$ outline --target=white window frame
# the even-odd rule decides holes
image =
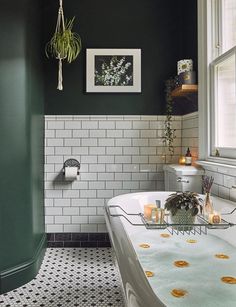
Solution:
[[[199,99],[198,103],[199,107],[199,159],[202,160],[221,164],[236,165],[236,149],[228,148],[222,149],[222,153],[228,158],[222,156],[218,157],[213,155],[214,141],[214,137],[212,137],[215,133],[214,129],[215,125],[212,114],[214,114],[214,106],[215,92],[214,75],[213,70],[215,66],[221,60],[225,59],[231,55],[236,53],[236,47],[234,47],[220,56],[222,45],[222,32],[221,34],[222,25],[217,20],[221,20],[221,18],[215,18],[215,16],[221,16],[222,10],[220,9],[219,0],[198,0],[198,60],[199,82]]]
[[[217,86],[216,73],[217,65],[221,64],[223,62],[233,56],[234,56],[235,60],[235,73],[236,71],[236,47],[233,47],[233,48],[224,53],[218,57],[210,63],[210,111],[211,109],[210,116],[210,120],[211,124],[210,129],[211,129],[210,133],[211,137],[211,155],[214,156],[214,154],[217,148],[219,148],[214,144],[216,144],[217,129],[216,128],[216,118],[214,115],[217,111],[217,102],[218,98],[217,91]],[[225,156],[229,158],[234,159],[236,158],[236,148],[232,148],[220,147],[219,149],[222,156]]]

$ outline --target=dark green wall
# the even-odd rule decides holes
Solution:
[[[181,58],[189,58],[193,59],[194,63],[194,69],[197,73],[197,65],[198,67],[197,58],[197,48],[198,50],[197,41],[197,0],[181,0],[182,10],[179,27],[183,30],[179,32],[179,46],[180,50]],[[187,114],[198,110],[198,94],[192,94],[185,98],[175,98],[173,108],[175,114]]]
[[[65,15],[69,18],[76,16],[75,30],[81,34],[83,45],[83,51],[75,63],[64,65],[64,91],[60,92],[56,89],[57,83],[57,62],[52,59],[44,59],[45,96],[46,114],[165,114],[164,80],[176,74],[176,63],[179,59],[189,57],[194,59],[196,68],[197,51],[196,46],[197,37],[196,18],[196,0],[180,0],[176,1],[170,0],[102,0],[98,1],[90,0],[66,0],[64,4]],[[142,48],[142,94],[85,94],[85,48]],[[46,43],[54,32],[58,8],[58,0],[43,0],[44,6],[44,27],[43,42]],[[175,109],[176,113],[180,112],[177,105]]]
[[[7,0],[0,0],[0,35],[1,39],[0,58],[0,140],[1,144],[0,157],[0,245],[0,293],[16,287],[34,277],[40,264],[45,238],[44,230],[43,185],[43,111],[43,93],[40,50],[41,43],[40,38],[41,21],[39,1],[35,0],[22,0],[14,2]]]

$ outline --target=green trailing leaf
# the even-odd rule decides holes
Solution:
[[[191,209],[191,215],[193,216],[197,215],[199,210],[197,209],[199,208],[195,207]]]
[[[51,56],[57,59],[60,58],[67,61],[69,63],[70,63],[75,60],[78,56],[82,48],[81,38],[80,37],[78,33],[72,32],[73,25],[75,18],[74,16],[73,18],[65,22],[65,29],[59,28],[54,34],[50,41],[46,44],[45,48],[45,52],[47,57]]]
[[[175,133],[175,129],[172,128],[172,122],[173,106],[173,102],[171,94],[172,89],[173,91],[174,85],[174,79],[170,78],[172,79],[168,79],[165,83],[166,103],[166,119],[164,123],[164,131],[163,142],[166,147],[167,147],[169,152],[172,157],[174,153],[174,148],[173,144],[175,137],[176,139]]]

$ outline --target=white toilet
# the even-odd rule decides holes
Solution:
[[[194,166],[190,166],[178,165],[170,164],[172,165],[165,165],[163,168],[164,172],[165,184],[165,191],[183,191],[181,192],[190,191],[200,193],[202,193],[202,175],[204,175],[204,170],[200,168]]]

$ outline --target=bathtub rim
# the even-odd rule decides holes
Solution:
[[[145,299],[141,302],[142,304],[141,305],[137,305],[137,307],[143,307],[145,303],[150,307],[166,307],[166,306],[158,297],[153,290],[145,275],[143,268],[137,258],[137,255],[130,239],[127,234],[123,224],[122,224],[119,219],[115,219],[119,221],[120,226],[121,224],[123,235],[125,236],[126,240],[128,243],[127,247],[129,247],[133,257],[137,260],[136,265],[138,265],[139,272],[142,272],[142,277],[144,282],[143,286],[145,286],[148,290],[149,296],[146,301]],[[129,305],[129,297],[127,297],[127,293],[126,288],[124,284],[130,283],[128,285],[132,285],[132,281],[128,280],[125,277],[123,273],[122,275],[122,261],[120,256],[118,256],[121,252],[115,241],[118,240],[115,232],[116,231],[112,231],[112,223],[110,218],[107,213],[107,210],[105,210],[105,218],[108,231],[111,242],[111,244],[114,250],[116,257],[116,259],[119,269],[120,276],[122,281],[122,285],[125,301],[126,307],[132,307],[132,305]],[[114,230],[116,229],[117,225],[114,226],[115,222],[113,222],[113,224]],[[138,194],[136,193],[131,193],[127,194],[123,194],[125,195],[134,194]],[[109,202],[105,206],[105,207],[109,207]],[[148,299],[151,299],[150,303],[149,305]],[[135,289],[132,289],[134,292],[135,293]],[[122,231],[119,231],[119,235],[120,233]]]

